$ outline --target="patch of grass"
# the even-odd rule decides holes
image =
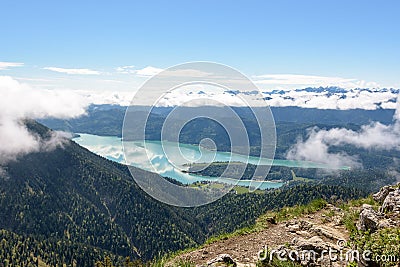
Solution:
[[[174,257],[175,257],[178,256],[174,254],[175,256],[173,256],[170,255],[158,258],[148,263],[143,265],[143,267],[164,267],[168,265],[168,266],[175,267],[195,267],[195,263],[189,260],[185,259],[180,259],[176,261],[172,261]],[[180,252],[183,253],[185,252]]]
[[[360,207],[364,204],[368,204],[371,205],[376,211],[379,207],[379,203],[376,202],[372,197],[373,196],[368,196],[370,197],[359,199],[357,199],[351,200],[346,203],[341,204],[339,207],[344,211],[344,215],[342,221],[343,224],[350,233],[353,233],[357,231],[356,222],[359,217],[359,212],[356,208]]]
[[[378,207],[379,206],[379,202],[378,204],[373,198],[372,195],[371,195],[366,198],[350,200],[349,203],[351,206],[356,207],[360,207],[364,204],[368,204],[374,206],[374,207]]]
[[[189,187],[195,188],[199,188],[203,189],[208,188],[218,189],[222,189],[227,186],[228,185],[226,185],[222,183],[206,182],[208,183],[196,182],[195,183],[189,184]]]
[[[165,257],[161,257],[163,258],[158,258],[152,261],[149,265],[152,267],[164,267],[166,265],[166,261],[167,262]]]
[[[199,246],[188,248],[181,250],[162,255],[156,258],[144,266],[149,267],[163,267],[167,265],[169,266],[176,267],[189,267],[193,266],[194,267],[195,265],[194,263],[186,259],[182,259],[174,260],[176,258],[181,255],[200,249],[205,246],[203,245],[199,245]]]
[[[276,222],[280,222],[292,219],[295,217],[299,217],[307,214],[311,214],[316,212],[326,207],[327,203],[325,200],[321,199],[317,199],[312,201],[308,204],[302,205],[298,205],[291,207],[285,207],[279,210],[269,212],[264,215],[261,216],[258,221],[261,223],[266,220],[267,222],[269,218],[274,217],[276,221]]]
[[[292,170],[291,170],[293,181],[298,181],[307,182],[311,182],[314,180],[309,178],[304,177],[300,177],[296,176],[295,172]]]
[[[330,210],[326,212],[323,214],[327,217],[331,218],[335,215],[335,211],[334,210]]]
[[[248,234],[255,232],[256,232],[260,229],[258,229],[253,225],[254,226],[246,227],[242,228],[235,231],[231,233],[226,233],[216,236],[210,237],[210,238],[206,240],[205,244],[211,244],[218,241],[223,240],[225,240],[236,236],[240,236]]]
[[[373,199],[372,195],[371,195],[366,198],[357,199],[351,200],[346,203],[343,203],[339,205],[339,209],[340,208],[345,211],[349,211],[351,207],[360,207],[364,204],[368,204],[374,206],[372,207],[377,208],[379,207],[379,203],[378,203]]]
[[[184,260],[182,259],[177,262],[176,266],[183,267],[194,267],[195,265],[194,263],[188,260]]]
[[[232,189],[235,190],[237,194],[241,194],[248,193],[249,191],[249,189],[241,186],[236,186]]]
[[[350,241],[351,245],[357,247],[360,251],[370,250],[373,254],[369,256],[371,260],[379,264],[379,266],[395,266],[396,262],[400,259],[400,228],[384,228],[386,229],[381,229],[373,233],[360,231],[355,232],[351,237]],[[380,259],[387,259],[385,260],[378,260]]]
[[[350,233],[351,233],[357,230],[356,224],[356,220],[357,220],[359,216],[359,212],[355,210],[347,210],[349,211],[345,211],[342,221],[343,224]]]

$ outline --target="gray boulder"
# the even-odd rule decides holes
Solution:
[[[388,193],[388,194],[383,202],[381,209],[382,212],[393,212],[400,213],[400,189],[398,188],[393,191]]]
[[[292,243],[299,251],[310,250],[311,250],[317,253],[321,253],[324,250],[328,250],[330,246],[331,245],[327,243],[319,237],[318,236],[314,236],[308,239],[300,238],[294,238],[292,242]]]
[[[237,265],[232,257],[228,254],[220,254],[215,258],[207,262],[207,266],[212,266],[210,267],[217,266],[233,266],[233,267],[237,266]]]
[[[389,193],[395,190],[390,186],[385,186],[381,188],[380,191],[374,194],[373,195],[374,200],[382,204]]]
[[[378,228],[379,223],[382,217],[382,215],[377,212],[373,209],[371,205],[365,204],[362,206],[362,210],[359,216],[359,220],[357,224],[357,228],[360,230],[365,231],[370,230],[375,232]]]

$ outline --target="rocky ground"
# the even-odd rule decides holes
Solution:
[[[191,262],[198,266],[256,266],[264,254],[259,252],[267,246],[270,251],[275,250],[289,260],[288,254],[292,253],[292,258],[304,266],[346,266],[345,260],[332,262],[328,257],[320,257],[324,250],[332,249],[339,251],[344,247],[349,237],[349,233],[344,224],[344,217],[347,211],[328,203],[325,208],[314,213],[293,218],[289,220],[276,223],[273,218],[260,230],[247,234],[239,235],[219,240],[204,246],[200,249],[182,254],[174,258],[168,265],[175,265],[179,261]],[[351,207],[352,211],[360,215],[357,224],[358,229],[372,231],[383,228],[392,227],[400,227],[400,190],[399,186],[393,187],[386,186],[373,196],[380,205],[377,211],[373,206],[365,204],[360,207]],[[309,251],[309,249],[316,252],[315,260],[307,257],[308,255],[294,254],[290,251]]]

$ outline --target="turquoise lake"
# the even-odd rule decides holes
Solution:
[[[297,167],[306,168],[328,168],[325,165],[311,162],[287,160],[276,160],[254,157],[248,157],[243,155],[227,152],[212,151],[195,145],[183,144],[179,144],[170,142],[152,141],[141,142],[133,141],[125,142],[125,152],[127,157],[124,156],[124,150],[121,138],[112,136],[100,136],[88,134],[79,134],[80,136],[73,139],[77,143],[93,152],[106,158],[120,163],[127,164],[149,171],[155,172],[166,177],[170,177],[183,183],[188,184],[199,181],[215,181],[217,178],[207,177],[181,172],[185,169],[184,164],[190,162],[200,162],[198,163],[218,161],[222,162],[226,161],[259,164],[271,164],[277,166]],[[284,183],[275,181],[252,181],[254,185],[261,189],[276,188],[281,187]],[[218,178],[218,182],[248,186],[251,182],[247,180],[239,181],[232,179]]]

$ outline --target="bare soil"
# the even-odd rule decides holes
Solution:
[[[168,265],[173,265],[181,260],[193,262],[197,266],[206,266],[207,262],[221,254],[229,254],[239,266],[254,266],[258,260],[258,254],[266,245],[270,248],[274,248],[280,245],[290,244],[295,237],[301,237],[306,239],[317,236],[325,241],[336,245],[338,240],[347,240],[350,234],[341,223],[343,212],[339,209],[329,204],[326,208],[315,213],[275,224],[268,224],[265,228],[260,231],[216,241],[213,243],[205,245],[200,249],[182,254],[173,259]],[[327,215],[329,211],[331,215]]]

